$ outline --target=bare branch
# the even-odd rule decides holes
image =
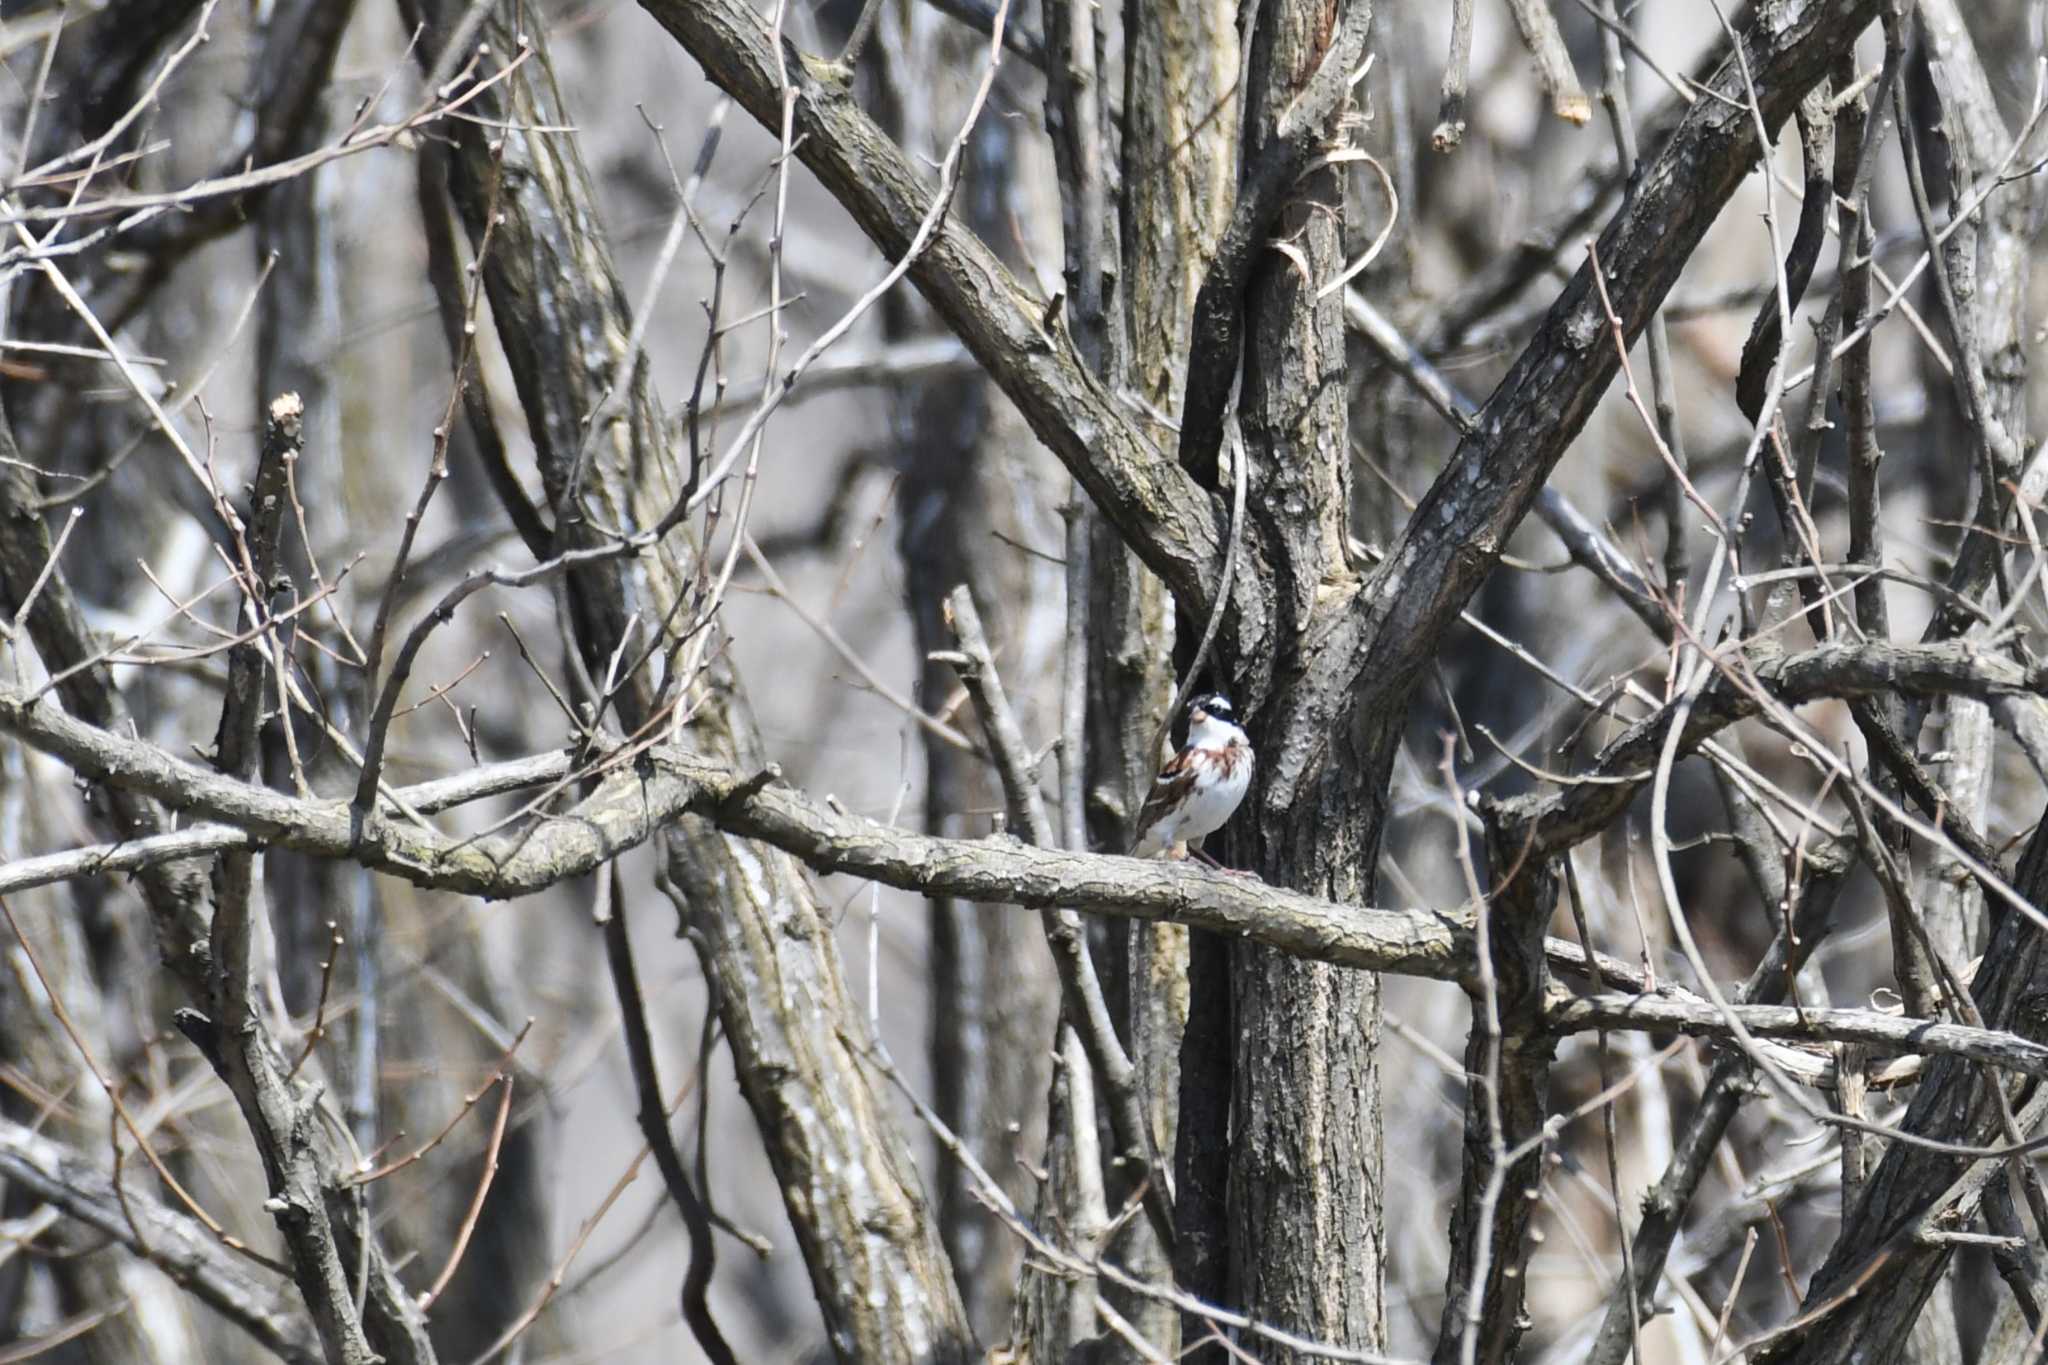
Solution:
[[[1581,268],[1548,312],[1544,324],[1483,408],[1476,425],[1419,506],[1373,582],[1357,599],[1372,657],[1360,662],[1365,687],[1404,696],[1462,607],[1497,560],[1500,548],[1620,367],[1614,349],[1600,344],[1604,321],[1589,265]],[[1743,67],[1731,57],[1709,83],[1715,97],[1696,102],[1654,157],[1641,168],[1621,213],[1603,234],[1598,252],[1614,304],[1631,339],[1645,326],[1690,253],[1759,154],[1756,129],[1745,119],[1728,119],[1724,100],[1741,100],[1745,87]],[[1767,126],[1775,128],[1877,12],[1879,0],[1855,0],[1847,5],[1798,4],[1779,8],[1744,35],[1748,67]]]
[[[318,1365],[326,1359],[309,1320],[281,1284],[267,1283],[212,1236],[138,1189],[116,1189],[113,1179],[78,1153],[11,1120],[0,1119],[0,1175],[14,1188],[46,1202],[149,1261],[290,1365]]]
[[[1095,382],[1061,330],[1046,330],[1047,301],[1033,297],[957,219],[947,219],[909,276],[1132,546],[1171,586],[1184,609],[1197,616],[1206,611],[1215,588],[1226,533],[1225,518],[1201,489],[1135,429],[1119,405]],[[821,60],[788,52],[788,78],[797,90],[798,154],[885,253],[895,259],[908,247],[931,200],[929,180],[866,116]],[[781,65],[752,10],[737,0],[645,0],[644,5],[742,106],[769,127],[779,118]],[[1241,631],[1254,638],[1263,627],[1257,593],[1239,586],[1232,591]]]

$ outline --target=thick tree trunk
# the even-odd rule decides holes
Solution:
[[[1373,899],[1387,779],[1397,717],[1330,735],[1289,727],[1286,697],[1299,648],[1327,580],[1351,575],[1345,552],[1350,483],[1342,298],[1316,294],[1344,266],[1343,185],[1338,170],[1324,166],[1295,186],[1272,234],[1293,248],[1263,251],[1247,288],[1241,419],[1249,489],[1247,537],[1264,551],[1282,644],[1252,732],[1261,763],[1248,831],[1241,820],[1229,846],[1270,882],[1361,904]],[[1382,1143],[1377,1046],[1379,995],[1376,977],[1297,960],[1242,943],[1235,948],[1230,976],[1233,1072],[1229,1173],[1229,1298],[1254,1318],[1306,1337],[1355,1350],[1384,1345]],[[1366,26],[1361,5],[1292,0],[1262,12],[1246,73],[1245,166],[1273,157],[1280,126],[1344,25]],[[1309,779],[1290,792],[1271,780],[1282,751],[1321,749]],[[1268,1347],[1265,1358],[1292,1361],[1297,1355]]]

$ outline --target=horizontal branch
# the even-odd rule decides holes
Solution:
[[[838,391],[869,386],[878,387],[952,380],[979,373],[980,367],[956,337],[940,334],[878,344],[863,349],[847,348],[820,358],[805,370],[802,383],[782,400],[785,408]],[[697,415],[704,421],[748,412],[757,407],[778,380],[766,379],[730,386]],[[675,424],[685,432],[686,412],[678,416]],[[679,434],[678,446],[688,439],[686,434]]]
[[[270,841],[244,827],[226,824],[202,824],[168,833],[77,848],[0,863],[0,896],[78,877],[129,873],[224,852],[257,850]],[[560,781],[571,773],[571,765],[565,752],[540,754],[398,789],[392,796],[413,814],[433,814],[481,799]]]
[[[686,815],[782,849],[819,871],[850,874],[920,894],[1037,909],[1059,907],[1131,919],[1172,922],[1270,946],[1307,961],[1472,985],[1477,949],[1470,919],[1442,912],[1347,905],[1178,862],[1036,848],[1006,837],[964,841],[923,835],[840,810],[780,781],[774,768],[746,778],[714,760],[666,746],[643,751],[638,764],[613,755],[613,772],[583,802],[513,833],[468,840],[388,822],[374,840],[353,841],[349,808],[341,801],[302,800],[223,777],[142,741],[122,739],[0,690],[0,726],[85,777],[134,790],[217,823],[168,836],[64,854],[79,873],[135,869],[151,849],[161,857],[269,844],[351,861],[425,886],[500,900],[525,895],[591,871]],[[2048,1078],[2048,1049],[2006,1034],[1860,1011],[1738,1006],[1736,1015],[1756,1036],[1824,1042],[1853,1040],[1915,1054],[1953,1054]],[[1728,1036],[1726,1016],[1705,1000],[1666,987],[1659,993],[1554,999],[1546,1006],[1545,1028],[1562,1034],[1600,1027]],[[512,775],[537,783],[567,776],[566,758],[542,755],[410,790],[448,799],[466,790],[503,790]],[[1553,938],[1543,948],[1552,969],[1627,989],[1644,984],[1629,968]],[[2002,681],[2010,661],[1983,655],[1978,681]],[[1955,669],[1922,661],[1908,675],[1957,679]],[[1885,649],[1887,654],[1964,653],[1952,646]],[[0,871],[0,883],[15,884],[18,865]],[[1850,676],[1871,676],[1865,660]]]
[[[1545,1006],[1544,1025],[1553,1035],[1601,1029],[1677,1033],[1699,1038],[1733,1038],[1729,1014],[1756,1037],[1797,1040],[1819,1044],[1860,1043],[1904,1053],[1952,1055],[2003,1067],[2035,1077],[2048,1077],[2048,1048],[2010,1033],[1863,1010],[1801,1008],[1765,1005],[1731,1005],[1726,1012],[1707,1000],[1678,995],[1605,996],[1565,997],[1561,993]]]
[[[833,808],[780,781],[773,770],[748,778],[711,759],[669,746],[643,751],[641,764],[620,760],[591,794],[564,813],[544,816],[516,832],[466,840],[385,820],[358,841],[344,802],[300,799],[221,776],[143,741],[124,739],[0,690],[0,729],[61,760],[79,776],[152,796],[169,808],[246,831],[259,842],[351,861],[427,887],[498,899],[527,895],[595,869],[684,815],[701,816],[725,831],[781,847],[820,871],[849,873],[925,894],[1040,908],[1059,906],[1138,919],[1168,920],[1268,944],[1297,956],[1341,965],[1446,980],[1458,980],[1472,962],[1471,929],[1450,915],[1354,907],[1211,872],[1193,864],[1033,848],[1003,837],[976,841],[927,837]],[[117,849],[108,850],[108,865],[121,865]],[[528,774],[547,766],[523,759]]]

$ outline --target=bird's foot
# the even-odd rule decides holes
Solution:
[[[1254,871],[1227,867],[1206,852],[1198,849],[1190,849],[1191,856],[1213,871],[1229,876],[1258,879],[1258,874]]]

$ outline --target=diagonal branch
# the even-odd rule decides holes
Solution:
[[[968,228],[949,217],[908,273],[910,278],[1145,563],[1167,581],[1185,611],[1197,620],[1208,611],[1227,530],[1223,508],[1144,437],[1091,375],[1064,331],[1049,322],[1049,302],[1030,293]],[[780,64],[760,19],[742,0],[643,0],[643,6],[703,65],[708,75],[768,128],[780,126],[780,72],[785,69],[795,95],[796,154],[892,260],[905,252],[933,198],[930,178],[862,112],[833,65],[787,48]],[[1240,635],[1259,635],[1264,617],[1257,593],[1245,585],[1232,588]]]
[[[489,5],[480,33],[492,52],[521,51],[525,60],[474,107],[479,119],[454,127],[450,190],[473,241],[489,226],[493,245],[484,269],[494,323],[526,417],[559,553],[622,543],[619,528],[660,529],[658,552],[594,564],[567,579],[568,613],[585,672],[605,681],[597,712],[613,707],[629,731],[670,729],[713,762],[758,768],[761,744],[736,670],[712,644],[714,610],[733,560],[714,577],[679,517],[694,475],[679,467],[654,391],[650,367],[597,211],[597,196],[549,61],[546,28],[518,23],[517,7]],[[971,1343],[957,1288],[899,1129],[862,1064],[829,914],[802,866],[699,822],[655,817],[664,777],[615,770],[580,808],[593,819],[551,850],[564,827],[552,821],[495,851],[539,886],[556,879],[546,860],[562,852],[586,868],[657,835],[665,871],[714,995],[741,1091],[753,1112],[835,1349],[858,1359],[964,1359]],[[452,0],[403,0],[427,25],[422,55],[453,46],[467,7]],[[499,871],[476,844],[456,851],[488,884]],[[745,544],[747,493],[732,514],[732,545]],[[781,109],[782,65],[772,59],[761,72]],[[919,231],[936,203],[929,191],[917,198],[911,232]],[[653,620],[652,645],[634,639]],[[789,175],[786,142],[777,179]]]
[[[1659,639],[1668,640],[1673,630],[1668,611],[1630,561],[1566,496],[1548,485],[1538,495],[1534,508],[1538,517],[1553,530],[1573,560],[1594,574]],[[1347,326],[1370,346],[1415,392],[1464,436],[1472,433],[1479,409],[1386,318],[1355,288],[1348,288],[1344,296]]]
[[[113,1178],[79,1153],[22,1125],[0,1118],[0,1176],[11,1188],[48,1204],[143,1257],[192,1294],[249,1334],[261,1347],[291,1365],[318,1365],[325,1358],[311,1324],[281,1285],[267,1283],[205,1231],[139,1189],[117,1188]]]
[[[1464,605],[1491,571],[1508,539],[1619,370],[1618,349],[1599,344],[1605,320],[1589,263],[1578,270],[1419,506],[1385,561],[1356,601],[1366,648],[1353,676],[1372,695],[1405,697]],[[1631,341],[1643,329],[1711,224],[1761,155],[1741,63],[1731,54],[1658,152],[1642,166],[1622,210],[1601,236],[1597,257],[1605,269],[1607,293]],[[1807,1],[1760,9],[1742,36],[1746,65],[1764,121],[1774,131],[1876,14],[1879,0]]]

